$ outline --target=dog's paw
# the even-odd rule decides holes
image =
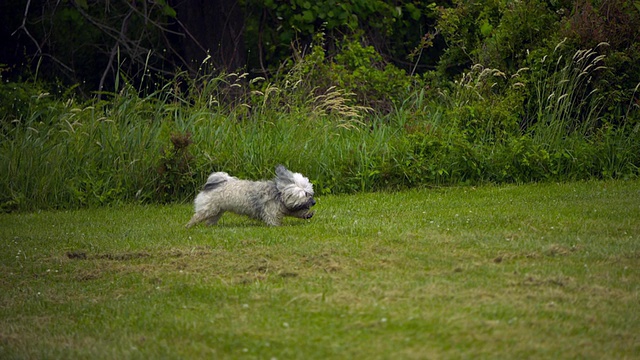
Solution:
[[[303,218],[305,219],[309,219],[313,216],[315,212],[313,211],[309,211],[309,212],[305,214]]]

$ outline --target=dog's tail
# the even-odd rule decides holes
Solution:
[[[237,178],[231,176],[224,172],[215,172],[217,173],[212,173],[208,178],[203,188],[203,191],[213,190],[214,189],[222,184],[226,182],[231,181],[237,180]]]

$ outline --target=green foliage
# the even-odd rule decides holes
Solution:
[[[137,192],[149,186],[148,171],[152,166],[158,147],[159,122],[149,121],[154,110],[149,102],[142,101],[128,92],[114,95],[110,102],[95,102],[87,104],[77,104],[72,100],[57,100],[57,112],[42,120],[39,108],[32,110],[32,116],[20,118],[10,122],[2,120],[2,140],[0,146],[1,171],[6,175],[0,184],[2,191],[2,203],[14,203],[17,198],[26,209],[89,206],[135,200]]]
[[[513,1],[494,0],[482,2],[454,1],[454,6],[450,8],[440,7],[439,12],[438,27],[442,35],[449,45],[438,65],[441,73],[455,75],[472,64],[479,64],[491,68],[498,68],[508,72],[514,72],[521,68],[528,51],[538,48],[551,36],[557,31],[559,18],[555,8],[551,8],[545,1]]]
[[[107,100],[94,99],[83,103],[73,99],[33,95],[39,92],[24,84],[4,83],[0,94],[20,94],[27,101],[3,114],[0,147],[0,172],[8,175],[0,179],[0,207],[5,211],[85,207],[124,202],[183,202],[191,199],[212,171],[225,171],[242,178],[257,179],[272,178],[275,165],[281,163],[310,177],[319,195],[399,189],[424,186],[637,177],[640,172],[638,109],[632,95],[623,119],[614,123],[601,115],[605,103],[592,79],[601,72],[606,57],[593,49],[574,52],[558,45],[555,52],[531,51],[527,59],[529,66],[510,73],[476,64],[451,83],[438,79],[435,72],[418,78],[386,64],[372,47],[348,41],[335,56],[329,57],[322,46],[315,46],[310,53],[290,62],[277,79],[249,78],[246,73],[214,74],[202,63],[202,73],[194,78],[183,72],[151,95],[133,87],[123,74],[117,93],[101,93]]]
[[[291,76],[297,77],[308,88],[315,88],[316,93],[335,87],[349,94],[353,94],[357,103],[365,107],[375,108],[380,112],[389,112],[409,94],[413,86],[420,81],[420,77],[407,75],[406,72],[383,60],[380,54],[371,46],[363,46],[358,39],[344,40],[335,56],[329,57],[324,49],[324,34],[320,33],[315,38],[311,53],[299,59],[292,67],[291,73],[284,81],[291,81]]]
[[[387,113],[396,104],[406,97],[411,88],[413,79],[402,70],[389,63],[385,63],[381,57],[372,46],[364,46],[356,41],[343,42],[340,52],[336,56],[328,71],[332,80],[339,86],[355,93],[359,102]]]
[[[445,114],[449,119],[450,124],[455,127],[471,142],[488,144],[500,141],[518,133],[518,125],[522,116],[522,103],[525,99],[517,76],[510,76],[497,69],[485,68],[480,65],[475,65],[468,71],[449,89],[445,89],[439,94],[445,105],[446,110]]]
[[[477,57],[474,61],[490,67],[496,67],[510,72],[514,72],[521,68],[527,56],[528,51],[541,47],[557,30],[559,17],[555,10],[549,6],[549,2],[545,1],[534,0],[532,1],[508,1],[501,3],[499,22],[487,32],[483,36],[482,46],[477,48],[474,53]]]
[[[536,92],[529,100],[534,113],[529,115],[529,120],[535,134],[534,138],[538,143],[553,147],[565,140],[565,136],[577,135],[588,138],[599,125],[600,117],[603,101],[598,88],[592,83],[593,76],[605,68],[602,61],[607,57],[598,53],[598,49],[579,50],[572,55],[562,51],[563,44],[561,41],[550,56],[544,56],[539,60],[534,60],[531,64],[533,71],[532,82]]]
[[[263,1],[247,0],[247,26],[246,37],[249,48],[257,49],[262,53],[259,59],[249,59],[253,66],[260,66],[263,70],[276,68],[282,61],[290,56],[292,43],[301,48],[311,44],[314,35],[320,32],[326,32],[326,49],[335,49],[353,34],[361,34],[370,43],[376,44],[378,49],[387,49],[391,53],[389,57],[404,60],[409,52],[417,46],[421,39],[429,30],[428,26],[433,24],[437,16],[435,3],[416,1],[400,3],[386,0],[341,2],[333,0],[311,1],[306,0],[280,1]],[[424,57],[423,63],[435,60]]]
[[[168,149],[162,149],[157,170],[158,175],[156,192],[154,200],[162,202],[174,201],[175,199],[190,193],[200,184],[195,184],[193,168],[195,167],[194,161],[194,157],[190,152],[190,145],[192,144],[191,133],[188,132],[184,134],[178,133],[172,133],[170,137],[170,145]]]
[[[628,118],[630,108],[631,109],[638,106],[638,86],[640,82],[640,46],[636,45],[624,51],[608,51],[607,56],[604,60],[604,65],[606,68],[602,70],[594,80],[605,98],[604,106],[602,115],[605,120],[616,125],[623,125],[629,121],[636,123],[640,121],[637,117],[633,119]]]
[[[44,121],[48,121],[54,114],[59,103],[42,84],[35,82],[10,82],[0,81],[0,114],[2,114],[2,121],[9,122],[22,118],[33,117],[37,117]]]

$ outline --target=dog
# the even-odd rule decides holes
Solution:
[[[272,180],[256,181],[244,180],[233,177],[224,172],[215,172],[209,176],[202,190],[196,197],[194,203],[195,213],[185,227],[190,227],[204,221],[208,225],[215,225],[225,211],[229,211],[260,220],[271,226],[280,226],[283,218],[289,216],[304,219],[310,219],[315,213],[309,209],[315,205],[313,186],[308,179],[301,174],[291,172],[282,165],[278,165],[275,169],[276,177]]]

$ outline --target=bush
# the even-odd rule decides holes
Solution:
[[[247,79],[245,74],[204,74],[192,79],[182,75],[155,92],[144,96],[125,82],[118,93],[102,94],[107,100],[92,99],[84,103],[57,97],[32,98],[22,112],[4,113],[0,119],[0,174],[0,209],[7,211],[94,206],[123,202],[189,202],[212,171],[226,171],[235,176],[251,179],[272,178],[274,167],[280,163],[311,178],[318,194],[387,190],[424,186],[632,177],[639,176],[640,158],[638,111],[631,98],[623,120],[616,123],[604,120],[594,83],[586,80],[605,58],[591,49],[561,57],[562,47],[555,53],[530,52],[530,68],[510,73],[477,65],[465,71],[455,83],[439,82],[437,87],[427,87],[406,74],[397,73],[401,81],[382,84],[386,68],[377,67],[380,59],[372,49],[353,43],[351,49],[329,62],[322,48],[290,64],[289,70],[277,79]],[[377,113],[359,103],[359,95],[368,100],[386,95],[390,106]],[[333,79],[344,80],[344,88],[337,86]],[[369,82],[385,88],[376,90]]]

